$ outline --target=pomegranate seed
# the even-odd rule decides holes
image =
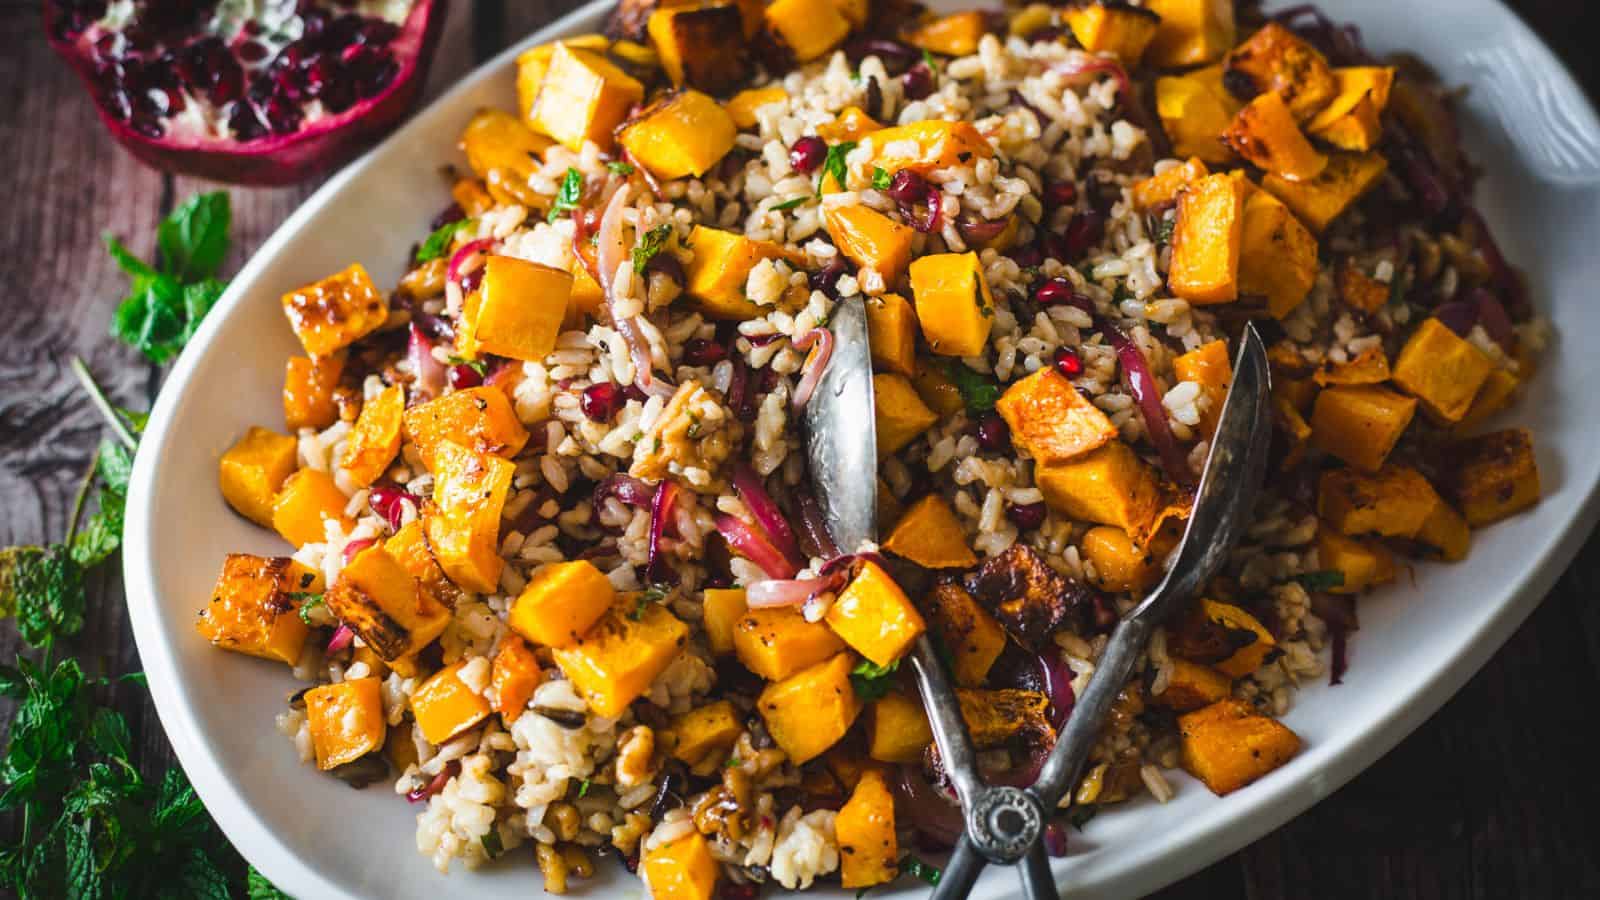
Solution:
[[[1078,354],[1073,349],[1062,347],[1056,350],[1053,356],[1053,364],[1059,373],[1068,378],[1075,378],[1083,372],[1083,364]]]
[[[796,141],[790,152],[790,164],[798,171],[805,174],[813,172],[823,163],[828,151],[827,145],[821,138],[814,136],[805,136]]]
[[[415,509],[419,503],[416,497],[398,486],[385,484],[372,486],[368,498],[368,504],[371,509],[386,521],[392,530],[397,531],[401,528],[404,512],[404,503],[409,500]]]
[[[622,395],[623,401],[636,401],[642,404],[647,402],[648,398],[642,389],[633,383],[630,383],[623,388]]]
[[[1063,252],[1065,261],[1075,261],[1083,256],[1088,250],[1102,239],[1104,232],[1104,218],[1099,212],[1089,211],[1076,214],[1069,223],[1065,232]]]
[[[1071,182],[1062,181],[1049,183],[1045,188],[1043,200],[1046,205],[1052,207],[1061,207],[1073,205],[1077,198],[1077,187]]]
[[[1007,509],[1007,517],[1021,529],[1026,530],[1036,529],[1042,525],[1046,516],[1046,508],[1044,502],[1037,502],[1032,504],[1010,505]]]
[[[1010,443],[1010,429],[1003,417],[994,412],[988,412],[980,421],[977,428],[977,440],[983,449],[993,452],[997,452],[1007,449]]]
[[[483,382],[483,378],[474,367],[464,364],[458,364],[450,368],[447,372],[447,382],[452,389],[460,390],[480,386]]]
[[[1045,255],[1037,244],[1028,244],[1015,249],[1009,254],[1013,261],[1021,268],[1035,268],[1042,264]]]
[[[267,56],[267,48],[259,42],[252,40],[243,40],[234,48],[239,59],[243,62],[252,64],[262,62]]]
[[[690,365],[705,366],[713,365],[727,357],[727,351],[722,345],[712,341],[700,338],[693,338],[685,343],[683,357],[684,362]]]
[[[840,278],[847,274],[848,268],[842,260],[835,258],[821,270],[810,275],[809,280],[809,285],[812,290],[819,291],[831,299],[838,300],[837,284]]]
[[[622,393],[614,383],[604,382],[592,385],[584,390],[580,396],[580,408],[586,417],[595,422],[607,422],[611,419],[623,402]]]
[[[934,80],[932,72],[926,64],[920,62],[908,69],[901,78],[903,93],[908,100],[920,100],[931,94],[934,89]]]
[[[770,368],[764,368],[759,371],[759,376],[758,388],[763,393],[769,393],[776,388],[779,376],[777,372]]]
[[[887,190],[888,195],[899,204],[909,204],[926,201],[932,188],[924,177],[916,172],[908,169],[901,169],[894,174]]]
[[[1042,282],[1034,289],[1033,300],[1041,305],[1050,306],[1070,302],[1073,292],[1072,284],[1065,277],[1055,277]]]
[[[429,224],[430,231],[438,229],[448,224],[465,218],[465,213],[459,205],[453,202],[438,213]]]

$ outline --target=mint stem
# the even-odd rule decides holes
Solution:
[[[125,446],[131,451],[137,449],[137,440],[118,415],[103,390],[94,379],[87,366],[81,358],[75,356],[71,361],[70,366],[89,396],[91,401]]]

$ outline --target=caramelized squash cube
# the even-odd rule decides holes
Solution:
[[[384,549],[399,562],[402,567],[415,578],[444,605],[452,609],[458,605],[463,593],[448,577],[435,559],[428,545],[422,520],[414,519],[404,525],[383,543]]]
[[[657,177],[670,180],[691,176],[699,177],[714,167],[734,145],[736,129],[732,119],[714,99],[696,90],[688,89],[665,95],[641,111],[619,130],[618,140],[634,159]],[[702,11],[724,10],[732,11],[732,7],[712,7]]]
[[[1319,525],[1316,538],[1319,563],[1322,569],[1340,572],[1342,583],[1328,588],[1331,593],[1358,594],[1372,587],[1393,581],[1397,572],[1394,558],[1388,550],[1378,543],[1347,537],[1325,523]]]
[[[1276,641],[1258,619],[1239,606],[1209,599],[1202,599],[1188,618],[1181,623],[1176,631],[1169,633],[1169,647],[1173,655],[1212,666],[1224,675],[1234,678],[1242,678],[1257,670],[1276,646]]]
[[[644,853],[641,865],[643,877],[654,900],[713,900],[722,868],[712,855],[706,838],[697,831],[691,831],[688,835],[656,847]]]
[[[703,602],[703,623],[709,647],[715,655],[722,656],[735,652],[735,636],[737,624],[748,611],[744,588],[710,588],[705,590]]]
[[[1518,376],[1505,369],[1496,368],[1490,372],[1465,415],[1454,425],[1453,432],[1459,435],[1465,434],[1483,424],[1497,413],[1508,407],[1520,383]]]
[[[363,487],[368,486],[381,477],[399,452],[405,404],[404,389],[399,385],[389,385],[376,398],[365,403],[345,443],[340,462],[345,472],[356,485]]]
[[[1297,466],[1302,461],[1311,436],[1311,426],[1305,420],[1299,409],[1286,396],[1278,395],[1273,397],[1273,417],[1274,425],[1286,438],[1286,447],[1284,456],[1280,463],[1282,470],[1287,471]]]
[[[909,377],[914,375],[916,370],[915,345],[918,326],[915,313],[909,301],[895,293],[867,299],[865,306],[871,354],[874,366],[881,370]]]
[[[1161,503],[1159,481],[1154,471],[1124,442],[1116,439],[1075,460],[1036,467],[1036,482],[1050,508],[1070,518],[1120,527],[1131,534],[1143,533],[1153,519]]]
[[[231,554],[226,557],[210,601],[197,622],[197,630],[205,638],[221,648],[282,662],[292,667],[297,664],[309,629],[298,614],[298,604],[293,594],[317,590],[321,579],[318,574],[286,557],[265,558],[243,554]]]
[[[938,419],[947,418],[965,410],[966,404],[960,390],[948,376],[945,362],[919,358],[911,382],[916,394]]]
[[[907,378],[901,375],[888,373],[873,375],[875,405],[877,450],[880,458],[893,454],[918,437],[938,420],[938,416],[924,405]]]
[[[1176,202],[1180,190],[1211,174],[1204,162],[1197,157],[1191,157],[1186,161],[1172,166],[1133,184],[1132,195],[1135,205],[1142,209],[1154,209]]]
[[[1240,293],[1265,296],[1269,313],[1276,319],[1283,319],[1302,302],[1315,282],[1318,266],[1318,243],[1315,237],[1277,197],[1267,191],[1257,190],[1251,192],[1245,203],[1239,275]]]
[[[863,205],[847,206],[825,206],[823,212],[824,225],[830,237],[844,256],[860,268],[875,270],[887,285],[896,283],[909,265],[915,230]]]
[[[495,712],[500,715],[505,726],[509,728],[526,708],[534,692],[543,680],[543,672],[533,649],[525,640],[513,634],[503,637],[491,662],[490,684],[486,696]]]
[[[387,320],[389,313],[388,299],[374,285],[364,267],[357,263],[324,279],[283,295],[281,302],[288,320],[307,353],[313,356],[329,356],[375,330]]]
[[[346,565],[333,585],[325,594],[325,602],[329,611],[352,630],[385,661],[391,662],[412,656],[434,641],[451,621],[451,612],[382,546],[375,545],[361,551]]]
[[[1090,582],[1102,590],[1112,592],[1140,592],[1154,585],[1162,575],[1162,556],[1149,547],[1136,544],[1125,530],[1112,526],[1101,525],[1090,529],[1080,540],[1080,552],[1093,566],[1093,576],[1089,578]]]
[[[936,169],[972,165],[979,159],[993,157],[994,149],[972,123],[961,121],[955,122],[933,119],[882,129],[871,134],[872,164],[892,174],[904,168],[925,175]]]
[[[986,681],[989,670],[1006,646],[1006,635],[1000,623],[956,581],[942,581],[935,586],[928,602],[928,617],[934,632],[950,655],[953,674],[957,684],[968,687],[980,686]]]
[[[791,52],[797,62],[805,63],[824,55],[840,44],[851,30],[850,22],[833,3],[810,0],[775,0],[764,10],[764,17],[768,28]]]
[[[435,479],[433,503],[423,509],[424,532],[437,561],[451,580],[464,589],[481,593],[497,591],[503,562],[498,552],[501,515],[515,470],[514,464],[495,456],[484,457],[445,439],[435,447],[433,472]]]
[[[448,666],[435,673],[415,689],[410,699],[410,708],[420,731],[429,742],[436,745],[442,744],[473,727],[490,715],[493,711],[488,700],[465,683],[460,676],[461,669],[467,664],[463,661]]]
[[[1209,438],[1215,431],[1232,377],[1231,363],[1227,342],[1218,338],[1173,359],[1174,374],[1180,380],[1197,384],[1208,400],[1208,405],[1202,413],[1200,427],[1202,433]]]
[[[686,292],[696,303],[696,308],[707,317],[720,320],[740,321],[765,315],[766,310],[745,297],[745,287],[750,272],[760,261],[783,258],[783,249],[775,243],[752,239],[734,232],[698,225],[691,232],[689,243],[694,254],[686,267]]]
[[[807,621],[797,607],[784,606],[750,609],[735,624],[733,634],[734,650],[740,662],[750,671],[770,681],[779,681],[831,657],[845,648],[845,642],[824,623]]]
[[[962,525],[947,502],[937,494],[928,494],[905,511],[882,544],[884,550],[931,569],[971,567],[978,561],[967,542]]]
[[[1159,68],[1179,68],[1215,62],[1236,43],[1236,27],[1233,3],[1228,0],[1150,0],[1144,7],[1159,16],[1159,25],[1145,55],[1145,62]]]
[[[335,404],[334,393],[341,378],[347,353],[341,351],[325,357],[294,356],[287,361],[283,394],[283,402],[286,427],[292,432],[306,427],[318,429],[328,428],[338,420],[338,410]]]
[[[482,285],[465,300],[457,346],[463,356],[474,360],[481,353],[489,353],[525,361],[541,361],[553,350],[566,314],[574,279],[570,272],[512,257],[493,255],[486,260]]]
[[[1053,740],[1054,732],[1045,715],[1050,702],[1042,692],[1011,688],[991,690],[958,689],[956,693],[961,714],[977,750],[991,749],[1021,739],[1032,742],[1047,739]]]
[[[1334,153],[1328,155],[1326,165],[1319,174],[1309,180],[1295,181],[1269,171],[1263,178],[1261,186],[1282,201],[1313,232],[1319,234],[1360,197],[1378,183],[1387,168],[1387,160],[1378,152],[1360,154]]]
[[[1440,558],[1446,561],[1459,561],[1467,556],[1471,541],[1470,528],[1465,518],[1447,503],[1441,501],[1434,508],[1432,513],[1415,535],[1416,541],[1438,552]]]
[[[517,116],[501,109],[483,108],[475,114],[461,134],[459,144],[472,170],[481,178],[488,178],[491,172],[500,170],[512,180],[523,184],[538,170],[543,153],[554,143],[549,137],[535,133],[527,123]]]
[[[1315,149],[1300,130],[1289,107],[1278,93],[1267,92],[1259,95],[1241,110],[1220,139],[1241,157],[1265,172],[1276,175],[1289,182],[1302,183],[1316,178],[1328,165],[1328,157]]]
[[[614,604],[616,592],[606,575],[585,559],[544,565],[537,569],[514,603],[507,619],[508,628],[530,641],[550,647],[567,647],[577,642]]]
[[[1381,384],[1390,380],[1391,372],[1387,357],[1382,346],[1373,346],[1361,352],[1357,357],[1336,364],[1327,359],[1312,376],[1314,383],[1320,386],[1337,385],[1368,385]]]
[[[1225,60],[1225,70],[1229,85],[1236,85],[1247,90],[1247,96],[1274,92],[1280,96],[1297,122],[1307,121],[1330,103],[1338,91],[1337,81],[1322,53],[1278,22],[1269,22],[1245,41],[1230,51]]]
[[[697,7],[662,8],[651,14],[646,28],[661,65],[674,85],[692,87],[715,94],[723,94],[749,79],[750,67],[744,44],[744,28],[740,10],[733,5],[709,5]]]
[[[891,665],[906,653],[912,644],[926,629],[924,619],[891,576],[874,562],[863,562],[855,576],[829,609],[825,617],[828,626],[853,649],[880,667]]]
[[[298,457],[298,442],[295,438],[279,434],[268,429],[253,426],[223,454],[219,463],[219,485],[224,498],[234,510],[252,521],[265,527],[271,527],[274,497],[296,468]]]
[[[1088,52],[1110,54],[1127,66],[1137,65],[1155,36],[1161,21],[1159,16],[1148,9],[1117,2],[1095,2],[1080,6],[1069,6],[1062,12],[1077,42]]]
[[[1068,461],[1098,448],[1117,437],[1118,431],[1103,412],[1082,395],[1070,381],[1053,367],[1047,366],[1008,387],[994,406],[1009,426],[1014,444],[1042,465]]]
[[[1170,141],[1174,155],[1197,158],[1209,164],[1228,164],[1236,160],[1233,153],[1219,138],[1230,125],[1243,105],[1223,87],[1221,65],[1212,65],[1182,75],[1159,77],[1155,84],[1157,114]]]
[[[1174,658],[1170,660],[1171,674],[1162,692],[1152,695],[1151,700],[1157,705],[1180,712],[1195,710],[1226,698],[1232,693],[1232,679],[1208,666],[1186,660]]]
[[[1227,303],[1237,299],[1243,236],[1245,182],[1221,174],[1207,176],[1179,193],[1168,277],[1169,286],[1176,295],[1195,304]]]
[[[720,700],[691,710],[674,718],[668,730],[675,738],[671,755],[693,767],[713,753],[726,751],[732,747],[744,730],[743,722],[730,701]]]
[[[1345,535],[1376,534],[1384,537],[1415,538],[1443,501],[1425,477],[1413,468],[1397,465],[1386,465],[1373,474],[1349,468],[1327,470],[1320,475],[1318,487],[1317,515]]]
[[[757,111],[765,106],[788,101],[789,95],[783,87],[774,85],[760,88],[750,88],[738,92],[724,104],[726,110],[739,129],[751,129],[757,125]]]
[[[841,886],[846,889],[869,887],[890,882],[898,876],[898,845],[896,831],[895,804],[883,773],[874,768],[863,772],[851,795],[836,817],[835,828],[840,854]]]
[[[572,647],[553,649],[554,659],[595,714],[609,718],[619,717],[681,653],[688,640],[688,628],[659,603],[640,602],[636,595],[624,594],[610,611]]]
[[[1448,482],[1442,486],[1445,493],[1461,511],[1470,525],[1476,528],[1498,521],[1537,503],[1541,495],[1541,484],[1530,431],[1517,428],[1493,432],[1457,442],[1448,449]]]
[[[1380,468],[1414,416],[1417,401],[1379,386],[1353,385],[1328,387],[1317,395],[1311,419],[1312,441],[1315,446],[1364,471],[1375,472]]]
[[[1430,418],[1443,423],[1456,423],[1465,416],[1494,366],[1489,357],[1436,318],[1428,318],[1409,337],[1394,365],[1393,380],[1396,386],[1417,398]]]
[[[846,652],[768,685],[758,697],[757,708],[772,738],[796,767],[814,759],[843,738],[861,711],[861,704],[850,681],[850,673],[855,664],[853,655]]]
[[[304,699],[313,749],[319,769],[326,771],[354,761],[383,747],[387,728],[381,701],[380,680],[375,677],[365,677],[312,688],[305,692]]]
[[[612,42],[604,35],[591,33],[576,35],[561,41],[538,45],[520,54],[517,58],[517,81],[518,109],[525,125],[537,132],[542,129],[534,115],[534,107],[558,43],[564,44],[571,49],[587,51],[596,54],[604,54]]]
[[[910,281],[918,320],[932,353],[946,356],[967,357],[981,355],[987,343],[993,319],[993,299],[977,253],[970,251],[964,254],[950,253],[932,254],[918,258],[909,265]]]
[[[1296,734],[1276,720],[1259,714],[1243,701],[1227,699],[1178,717],[1183,769],[1199,779],[1215,794],[1223,796],[1251,783],[1284,764],[1300,751],[1301,742]]]
[[[932,732],[926,713],[918,699],[891,690],[872,705],[868,737],[869,757],[880,762],[912,764],[921,762],[925,751],[932,743]]]
[[[613,145],[612,131],[626,118],[628,110],[643,100],[644,88],[640,82],[600,56],[559,43],[552,54],[532,110],[533,127],[577,153],[588,140],[608,152]]]
[[[325,520],[330,519],[338,523],[341,530],[348,532],[354,525],[354,521],[343,513],[350,500],[339,488],[331,475],[320,470],[301,469],[288,476],[273,502],[271,525],[282,537],[297,548],[309,543],[320,543],[326,540]]]
[[[1344,150],[1359,152],[1371,150],[1381,137],[1381,115],[1387,105],[1395,74],[1395,68],[1373,66],[1340,68],[1332,70],[1337,92],[1331,101],[1306,124],[1307,133]]]
[[[980,10],[968,10],[940,17],[920,26],[911,32],[908,38],[909,43],[923,50],[949,56],[967,56],[976,52],[979,41],[988,31],[985,13]]]
[[[883,125],[875,120],[859,107],[849,106],[839,112],[833,121],[817,124],[817,135],[831,144],[849,141],[858,142],[865,136],[882,129]]]
[[[519,420],[506,392],[497,387],[480,385],[451,392],[432,400],[416,405],[405,411],[403,419],[405,436],[415,445],[425,464],[431,467],[434,448],[439,442],[448,440],[481,455],[494,455],[509,459],[514,458],[528,442],[529,433]]]

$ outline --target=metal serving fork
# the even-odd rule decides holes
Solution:
[[[1234,374],[1188,522],[1171,568],[1158,586],[1116,626],[1090,682],[1061,732],[1034,785],[1027,788],[987,785],[978,777],[975,752],[947,674],[928,635],[916,642],[911,658],[936,742],[964,814],[965,829],[933,895],[936,900],[966,897],[986,863],[1018,865],[1025,896],[1039,900],[1057,895],[1041,838],[1049,816],[1074,781],[1114,699],[1129,678],[1154,629],[1182,603],[1196,595],[1220,567],[1243,531],[1265,470],[1270,438],[1268,365],[1263,342],[1253,325],[1246,326],[1235,361]],[[855,298],[836,305],[831,323],[835,344],[830,364],[805,410],[811,476],[827,524],[839,547],[847,553],[876,536],[876,450],[871,365],[862,300]]]

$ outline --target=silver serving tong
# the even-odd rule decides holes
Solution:
[[[1115,698],[1126,683],[1155,628],[1186,600],[1193,598],[1219,569],[1244,529],[1265,470],[1270,440],[1269,401],[1270,377],[1264,344],[1253,325],[1246,326],[1234,364],[1234,374],[1185,531],[1167,575],[1142,603],[1118,624],[1034,785],[1027,788],[986,785],[977,775],[976,755],[947,674],[928,635],[918,640],[911,657],[936,743],[964,813],[965,828],[933,894],[935,900],[966,897],[986,863],[1018,865],[1025,896],[1039,900],[1057,896],[1042,839],[1047,820],[1076,778]],[[829,366],[805,410],[812,481],[826,522],[840,549],[847,553],[876,536],[876,451],[871,366],[862,300],[855,298],[836,305],[831,325],[836,343]]]

